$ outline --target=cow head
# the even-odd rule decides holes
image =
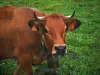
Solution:
[[[72,15],[69,17],[70,16],[65,16],[58,14],[54,14],[56,13],[48,15],[44,17],[37,17],[35,13],[34,14],[34,19],[29,22],[29,26],[31,27],[33,31],[37,31],[36,30],[40,32],[44,37],[44,42],[46,47],[48,51],[48,53],[50,53],[59,55],[63,56],[65,54],[66,50],[65,39],[65,35],[66,31],[71,31],[77,28],[78,26],[79,28],[80,22],[80,21],[74,18],[73,18],[75,14],[75,10]]]

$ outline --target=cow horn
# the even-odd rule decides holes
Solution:
[[[34,13],[34,17],[36,20],[40,19],[40,20],[44,18],[45,17],[37,17],[35,11]]]
[[[37,21],[38,20],[38,16],[37,18],[35,11],[34,13],[34,17]]]
[[[75,14],[75,9],[72,14],[73,15],[65,16],[68,18],[73,18]]]
[[[70,15],[68,16],[66,16],[66,18],[70,18],[72,16]]]
[[[39,20],[40,18],[40,20],[44,18],[45,17],[38,17]]]

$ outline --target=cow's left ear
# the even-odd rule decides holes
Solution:
[[[66,31],[71,31],[79,27],[81,23],[79,20],[75,19],[70,19],[70,20],[66,22]]]

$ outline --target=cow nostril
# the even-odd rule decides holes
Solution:
[[[67,49],[66,48],[66,46],[63,46],[63,50]]]
[[[60,51],[61,51],[66,49],[66,46],[55,46],[55,50]]]
[[[58,50],[59,49],[56,45],[55,48],[55,50]]]

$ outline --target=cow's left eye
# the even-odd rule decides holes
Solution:
[[[69,31],[68,30],[67,26],[65,26],[65,32]]]
[[[68,30],[68,28],[66,28],[65,31],[66,33]]]

